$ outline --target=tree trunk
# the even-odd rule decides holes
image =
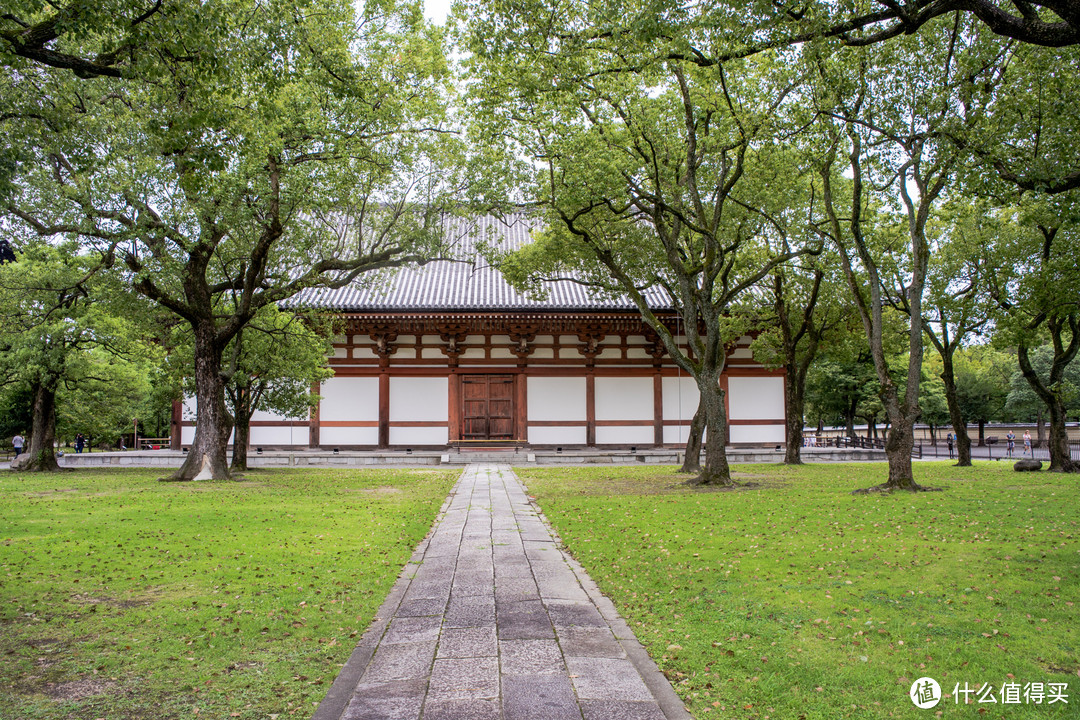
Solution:
[[[851,402],[845,415],[846,430],[847,436],[853,440],[857,438],[854,422],[856,417],[856,411],[857,401],[853,399]]]
[[[735,484],[732,480],[725,450],[725,440],[727,436],[727,420],[724,405],[724,394],[719,385],[719,371],[711,372],[703,371],[697,380],[701,396],[700,408],[704,410],[706,432],[705,453],[705,464],[698,476],[688,481],[690,485],[731,486]]]
[[[1034,447],[1037,447],[1041,448],[1046,446],[1046,436],[1045,413],[1041,408],[1037,413],[1036,424],[1036,439]]]
[[[1080,472],[1080,464],[1072,460],[1066,426],[1066,410],[1059,394],[1055,394],[1055,402],[1050,405],[1050,420],[1049,443],[1050,464],[1049,470],[1053,472]]]
[[[686,444],[683,464],[679,471],[681,473],[699,473],[701,469],[701,459],[702,439],[705,427],[705,420],[700,401],[692,419]]]
[[[906,420],[893,421],[886,437],[885,448],[889,469],[889,478],[886,486],[891,489],[911,490],[913,491],[921,489],[914,480],[911,455],[914,445],[913,422]]]
[[[960,408],[954,370],[951,356],[941,353],[944,367],[941,377],[943,381],[947,405],[956,445],[958,459],[957,466],[966,467],[971,466],[971,442],[967,432],[967,425]]]
[[[221,480],[229,478],[227,459],[227,445],[233,421],[227,410],[224,398],[224,384],[220,373],[222,349],[215,340],[212,321],[193,323],[195,332],[195,377],[197,408],[195,436],[185,462],[168,480],[177,481],[203,480],[208,479]]]
[[[31,472],[56,472],[60,470],[54,451],[56,420],[56,386],[47,382],[36,385],[34,392],[34,400],[32,426],[26,453],[28,459],[18,469]]]
[[[247,463],[250,438],[250,414],[237,414],[233,437],[233,449],[231,467],[231,471],[245,471],[249,469]]]
[[[983,419],[978,419],[978,446],[983,448],[986,444],[985,439],[985,425],[986,421]]]
[[[784,464],[795,465],[803,464],[801,457],[801,448],[803,444],[803,429],[804,397],[803,388],[799,387],[798,378],[789,370],[785,378],[785,388],[787,407],[787,442],[785,452]]]

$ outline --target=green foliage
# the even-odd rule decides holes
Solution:
[[[998,382],[995,388],[999,395],[1007,392],[1004,403],[1006,409],[1015,420],[1028,422],[1033,421],[1041,414],[1045,416],[1046,408],[1019,370],[1013,370],[1005,387]],[[1056,388],[1063,400],[1066,412],[1076,419],[1080,414],[1080,362],[1074,361],[1067,366],[1062,379]],[[1047,384],[1054,353],[1053,348],[1049,346],[1042,346],[1034,349],[1031,353],[1032,366],[1038,376]]]
[[[415,547],[429,529],[456,475],[445,471],[306,471],[250,471],[244,483],[159,484],[157,471],[66,472],[59,486],[56,477],[4,474],[0,486],[7,510],[0,522],[0,624],[0,651],[5,659],[4,683],[0,688],[0,717],[6,720],[117,717],[189,718],[193,716],[258,720],[275,715],[309,716],[347,659]]]
[[[696,718],[923,718],[928,711],[915,708],[907,694],[914,680],[924,675],[937,679],[947,695],[938,711],[975,714],[977,706],[955,707],[953,685],[992,683],[998,692],[1005,681],[1069,683],[1069,703],[1014,706],[1024,718],[1071,718],[1080,662],[1080,635],[1070,598],[1080,575],[1069,538],[1080,530],[1080,491],[1073,480],[1044,473],[1019,479],[1007,464],[982,462],[971,468],[954,468],[945,463],[920,463],[920,477],[944,493],[852,496],[850,490],[873,484],[887,474],[883,465],[740,466],[738,475],[753,486],[738,492],[687,491],[669,470],[650,468],[532,468],[518,471],[565,544],[621,612]]]

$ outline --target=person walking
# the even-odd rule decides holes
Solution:
[[[1028,456],[1033,457],[1032,448],[1032,442],[1031,435],[1029,430],[1025,430],[1023,437],[1024,446],[1024,450],[1023,452],[1024,456]]]
[[[82,433],[77,433],[75,440],[75,449],[77,454],[81,454],[85,445],[85,439]]]
[[[17,434],[13,437],[12,442],[14,448],[14,452],[16,459],[22,452],[24,447],[25,441],[24,437],[20,434]]]
[[[1015,444],[1015,436],[1014,432],[1010,429],[1007,433],[1006,437],[1007,441],[1007,457],[1012,458],[1014,454]]]

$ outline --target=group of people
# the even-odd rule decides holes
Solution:
[[[1032,448],[1032,440],[1030,431],[1025,430],[1023,437],[1024,448],[1023,453],[1023,457],[1033,457]],[[1015,433],[1010,429],[1006,435],[1007,445],[1007,457],[1013,457],[1015,447]]]
[[[12,445],[14,450],[14,454],[16,458],[20,456],[25,447],[25,438],[18,432],[12,439]],[[75,440],[75,449],[76,453],[81,453],[87,444],[83,433],[77,433]]]

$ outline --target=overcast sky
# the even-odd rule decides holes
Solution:
[[[452,0],[424,0],[425,12],[425,16],[429,19],[438,24],[444,24],[451,6]]]

